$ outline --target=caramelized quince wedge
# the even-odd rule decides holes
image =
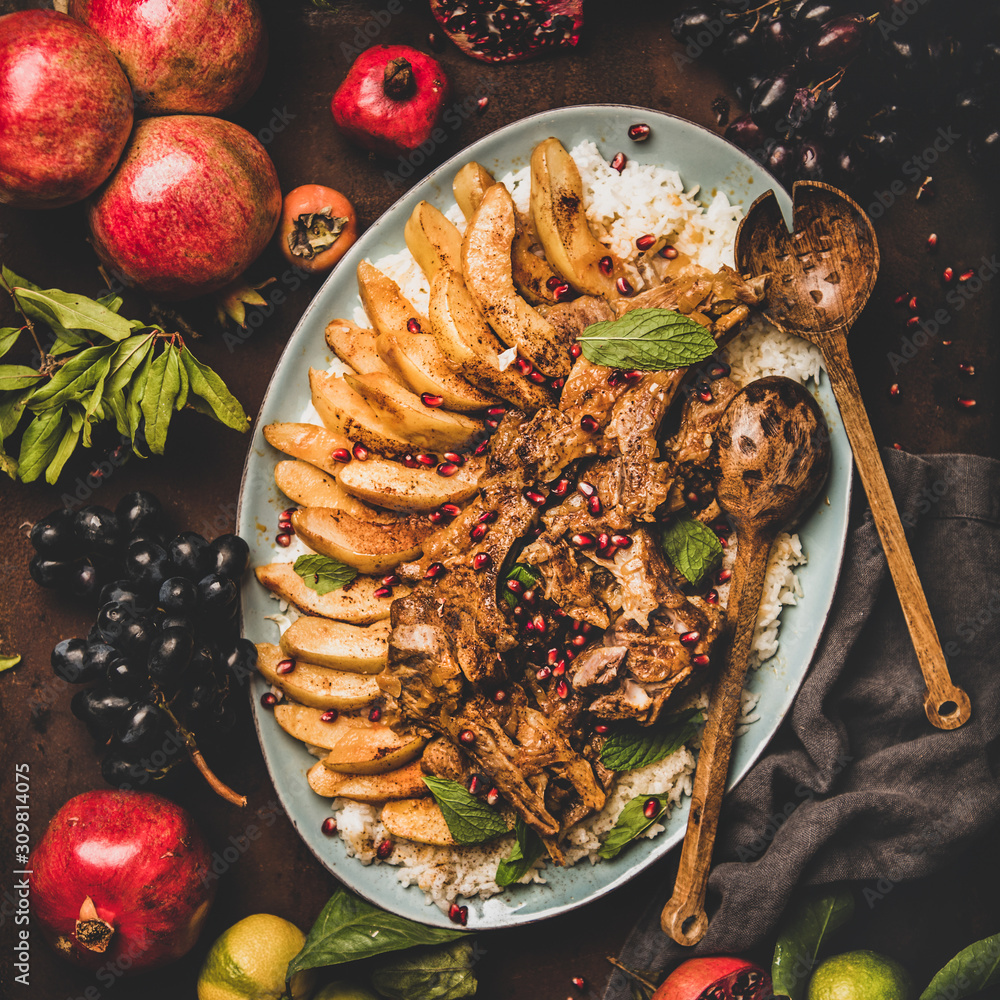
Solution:
[[[447,502],[460,503],[471,498],[478,490],[479,478],[486,467],[482,458],[471,458],[449,477],[438,475],[434,466],[411,468],[401,463],[377,458],[370,458],[364,462],[353,462],[344,468],[339,481],[342,487],[360,500],[401,512],[429,512]]]
[[[384,588],[378,579],[366,576],[358,576],[348,585],[322,595],[307,586],[295,571],[292,562],[269,564],[255,568],[255,574],[262,585],[304,612],[358,625],[367,625],[388,618],[392,599],[409,593],[409,587],[395,586],[391,596],[376,597],[376,592]]]
[[[280,647],[263,642],[257,645],[258,656],[257,669],[266,680],[300,704],[323,710],[334,709],[344,711],[357,710],[371,706],[382,696],[374,675],[331,669],[296,658],[292,672],[280,673],[277,668],[279,663],[286,658]]]
[[[391,629],[388,619],[363,627],[313,616],[301,616],[282,633],[279,644],[284,655],[336,670],[372,675],[382,671],[387,663],[388,639]]]
[[[438,209],[426,201],[421,201],[413,210],[404,228],[404,236],[407,247],[429,281],[441,269],[453,270],[461,268],[461,235],[455,225]]]

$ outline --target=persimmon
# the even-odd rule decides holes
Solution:
[[[292,264],[311,273],[320,273],[330,270],[354,243],[358,236],[356,215],[353,205],[342,193],[328,187],[316,184],[308,184],[296,188],[284,196],[278,236],[281,251]]]

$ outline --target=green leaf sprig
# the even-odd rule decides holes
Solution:
[[[615,826],[609,831],[599,850],[600,858],[609,859],[615,858],[626,845],[640,836],[665,815],[669,807],[669,799],[666,794],[638,795],[627,803],[619,816]],[[650,818],[645,815],[645,804],[653,799],[657,804],[656,810]]]
[[[507,580],[515,580],[522,584],[525,589],[534,589],[542,580],[540,572],[530,565],[518,563],[512,566],[504,577],[501,587],[501,594],[505,602],[510,608],[514,608],[518,603],[518,599],[506,586]]]
[[[77,446],[91,447],[94,426],[112,422],[139,457],[163,453],[172,415],[188,406],[241,433],[249,429],[249,418],[219,376],[195,358],[179,333],[168,333],[163,327],[119,316],[122,299],[114,293],[95,299],[57,289],[43,289],[2,266],[0,287],[10,295],[25,324],[0,330],[0,358],[10,350],[26,330],[34,340],[40,359],[38,369],[19,365],[0,365],[0,471],[27,484],[43,475],[48,483],[55,483]],[[35,324],[50,328],[55,339],[49,350],[43,349]],[[28,415],[16,459],[7,444]]]
[[[615,771],[630,771],[662,760],[679,749],[696,735],[698,725],[704,720],[700,709],[695,708],[669,716],[653,726],[641,726],[637,724],[624,724],[609,735],[600,751],[600,758],[605,767]]]
[[[591,362],[609,367],[631,370],[661,371],[684,367],[704,361],[713,354],[718,346],[707,328],[689,317],[677,311],[660,308],[641,308],[632,310],[613,320],[606,320],[589,325],[578,339],[584,357]]]
[[[665,553],[672,566],[680,572],[690,584],[697,585],[718,567],[722,557],[722,546],[716,533],[700,522],[690,517],[679,517],[663,529],[662,542]]]
[[[423,779],[441,810],[452,837],[460,844],[467,845],[481,843],[509,832],[509,828],[501,815],[485,803],[471,794],[461,783],[452,780],[426,776]]]
[[[359,573],[356,569],[327,556],[317,554],[299,555],[293,566],[295,573],[299,575],[305,585],[320,595],[324,595],[334,590],[342,589],[354,580]]]
[[[509,855],[499,863],[495,880],[499,886],[505,887],[517,882],[527,874],[544,851],[544,846],[537,832],[528,826],[519,816],[515,821],[516,842]]]

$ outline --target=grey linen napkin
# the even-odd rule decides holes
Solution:
[[[1000,461],[965,455],[915,456],[887,449],[884,462],[954,680],[971,696],[972,716],[962,728],[948,733],[931,727],[922,708],[923,682],[868,507],[852,518],[839,585],[822,640],[789,717],[767,752],[724,801],[708,894],[709,931],[696,949],[681,948],[660,931],[659,914],[671,892],[677,851],[651,884],[664,884],[627,939],[619,960],[631,969],[652,973],[655,981],[680,960],[692,955],[747,952],[772,936],[795,887],[850,880],[912,880],[941,867],[1000,817]],[[610,976],[604,1000],[630,1000],[627,978],[618,970]],[[865,501],[859,482],[854,496]]]

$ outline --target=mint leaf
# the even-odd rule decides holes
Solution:
[[[117,351],[115,345],[103,345],[85,349],[72,357],[56,371],[48,383],[33,394],[30,401],[31,408],[37,411],[61,408],[70,400],[78,397],[104,379],[109,369],[112,355]]]
[[[18,462],[18,473],[22,482],[31,482],[38,478],[54,458],[65,430],[63,410],[49,410],[35,417],[28,425],[22,437]]]
[[[242,407],[219,376],[209,367],[198,362],[187,348],[181,352],[181,360],[190,379],[190,392],[208,403],[208,409],[199,406],[195,408],[210,415],[223,424],[237,431],[244,432],[248,429],[250,421]],[[189,401],[194,406],[194,401]]]
[[[515,831],[517,840],[509,855],[499,863],[495,879],[498,885],[507,886],[517,882],[527,874],[544,851],[544,846],[537,832],[526,824],[519,816],[515,821]]]
[[[141,400],[141,408],[145,421],[145,437],[151,453],[163,455],[169,423],[174,411],[174,404],[180,389],[179,360],[176,352],[166,348],[154,359],[149,368],[146,387]]]
[[[460,940],[444,946],[413,950],[396,958],[380,962],[371,974],[371,984],[380,996],[392,1000],[457,1000],[475,995],[478,985],[473,969],[475,956],[473,945],[467,940]]]
[[[97,302],[79,294],[67,293],[57,289],[41,290],[22,287],[13,287],[17,300],[22,304],[26,301],[36,304],[55,323],[50,325],[72,331],[87,331],[97,333],[113,341],[121,341],[132,334],[132,324],[111,310]]]
[[[21,328],[14,327],[10,328],[4,328],[0,329],[0,357],[4,356],[14,345],[22,332]]]
[[[674,369],[695,364],[710,357],[716,349],[716,342],[707,328],[684,314],[671,310],[659,308],[641,308],[629,311],[619,318],[590,324],[578,339],[584,357],[593,363],[615,368],[654,371]]]
[[[387,912],[354,896],[341,887],[332,896],[309,932],[303,948],[289,963],[286,975],[288,980],[298,972],[338,965],[417,946],[429,946],[450,942],[467,936],[462,931],[427,926]]]
[[[511,609],[518,604],[518,597],[507,588],[506,584],[507,580],[515,580],[522,584],[525,589],[533,589],[542,581],[541,573],[528,564],[515,564],[505,575],[501,584],[501,593],[504,600]]]
[[[46,377],[34,369],[26,366],[4,365],[0,367],[0,391],[14,391],[34,387],[41,381]]]
[[[341,589],[354,580],[358,574],[356,569],[327,556],[317,554],[299,555],[294,564],[294,570],[302,579],[305,585],[321,596],[334,590]]]
[[[473,795],[461,784],[453,780],[424,776],[424,781],[441,809],[452,837],[460,844],[477,844],[507,833],[508,828],[504,820],[495,810]]]
[[[662,544],[666,555],[672,566],[680,572],[690,584],[697,585],[718,567],[722,557],[722,546],[716,533],[700,522],[690,517],[678,517],[662,531]]]
[[[0,656],[0,672],[8,670],[17,666],[21,662],[22,658],[20,655],[15,655],[10,657]]]
[[[610,769],[618,772],[634,770],[662,760],[678,750],[697,734],[697,725],[704,721],[700,709],[692,709],[675,714],[651,726],[641,726],[635,723],[621,725],[607,738],[600,752],[601,762]]]
[[[620,815],[614,828],[609,831],[599,850],[600,857],[607,859],[615,858],[627,844],[641,835],[651,826],[662,818],[668,809],[668,795],[639,795],[626,804]],[[651,818],[645,817],[645,805],[651,798],[657,802],[657,810]]]

